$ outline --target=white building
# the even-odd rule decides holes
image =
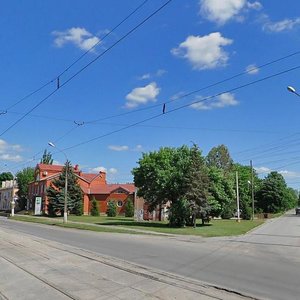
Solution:
[[[16,180],[8,180],[6,181],[2,181],[2,185],[0,188],[0,210],[5,210],[3,211],[10,210],[11,208],[11,203],[13,199],[13,198],[17,196],[16,194],[18,190],[17,184]]]

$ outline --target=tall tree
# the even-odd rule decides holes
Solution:
[[[292,203],[291,202],[293,198],[290,193],[288,189],[285,181],[283,176],[277,172],[273,171],[273,172],[269,173],[262,183],[261,189],[257,193],[258,201],[258,205],[264,212],[269,213],[275,213],[287,210],[287,209],[291,208]]]
[[[142,157],[138,162],[139,166],[133,169],[134,180],[135,184],[138,189],[138,196],[143,197],[149,205],[149,211],[153,210],[157,205],[161,205],[170,201],[174,203],[184,195],[186,190],[186,185],[183,179],[187,172],[189,166],[190,150],[186,145],[179,148],[171,148],[167,147],[159,149],[159,151],[144,153]]]
[[[43,164],[47,164],[52,165],[53,163],[52,154],[45,149],[42,157],[40,163]]]
[[[82,205],[83,197],[81,189],[77,181],[77,178],[73,170],[71,163],[67,160],[66,164],[62,170],[62,172],[57,179],[53,180],[50,187],[47,190],[47,195],[49,200],[48,209],[50,215],[57,215],[59,212],[62,216],[64,212],[65,185],[65,181],[66,167],[67,169],[67,179],[68,183],[67,188],[67,206],[68,212],[78,215],[82,215]]]
[[[205,219],[209,215],[208,194],[208,189],[209,183],[208,174],[208,170],[205,163],[205,159],[202,157],[201,152],[196,144],[194,144],[190,151],[190,160],[188,168],[187,168],[184,180],[186,184],[185,190],[186,189],[184,197],[188,202],[192,212],[192,222],[195,228],[197,215],[201,217],[203,224]]]
[[[233,164],[233,161],[230,155],[228,148],[224,145],[223,144],[216,147],[213,147],[209,152],[206,158],[207,164],[210,167],[214,166],[225,171],[225,172],[229,172],[232,168]]]
[[[11,172],[2,172],[0,175],[0,185],[2,181],[11,180],[13,180],[14,177]]]
[[[18,187],[18,191],[17,194],[19,199],[18,200],[18,204],[21,210],[24,209],[27,202],[28,196],[28,186],[30,182],[34,181],[34,168],[28,167],[20,171],[16,174]]]
[[[229,173],[225,173],[222,169],[220,169],[215,166],[211,166],[209,169],[209,191],[210,195],[209,199],[209,203],[211,207],[211,215],[216,217],[220,216],[223,218],[230,218],[233,216],[235,208],[235,199],[236,197],[234,187],[234,179],[233,174]]]

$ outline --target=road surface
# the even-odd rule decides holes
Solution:
[[[2,218],[0,222],[0,227],[23,233],[87,250],[100,254],[108,255],[123,260],[206,282],[210,284],[220,286],[262,299],[299,299],[300,291],[299,279],[300,269],[300,216],[289,213],[280,218],[269,220],[267,223],[246,235],[238,237],[214,238],[151,236],[121,234],[101,233],[52,227],[43,225],[19,222]]]

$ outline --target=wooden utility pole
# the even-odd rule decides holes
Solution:
[[[239,192],[238,177],[238,171],[236,171],[236,192],[237,208],[237,222],[240,222],[240,215],[239,200]]]
[[[252,160],[250,160],[251,174],[251,189],[252,205],[252,220],[254,220],[254,183],[253,168]]]

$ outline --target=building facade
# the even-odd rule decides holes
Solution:
[[[14,201],[12,200],[17,198],[17,196],[18,188],[16,180],[8,180],[6,181],[2,181],[2,183],[0,189],[0,210],[5,211],[7,211],[11,209],[11,202]]]
[[[83,194],[83,212],[86,216],[90,213],[91,207],[91,202],[94,198],[98,201],[100,214],[106,213],[108,202],[111,201],[115,202],[117,207],[117,214],[124,214],[125,205],[127,201],[132,201],[134,204],[135,196],[135,188],[134,184],[126,183],[128,184],[108,184],[106,181],[106,173],[101,171],[98,173],[83,173],[76,164],[73,169],[73,170]],[[28,209],[36,211],[35,208],[37,201],[41,201],[41,213],[48,213],[48,206],[47,189],[50,187],[52,180],[59,177],[63,170],[63,166],[57,165],[38,164],[35,169],[35,180],[29,184],[28,204],[27,205]]]

